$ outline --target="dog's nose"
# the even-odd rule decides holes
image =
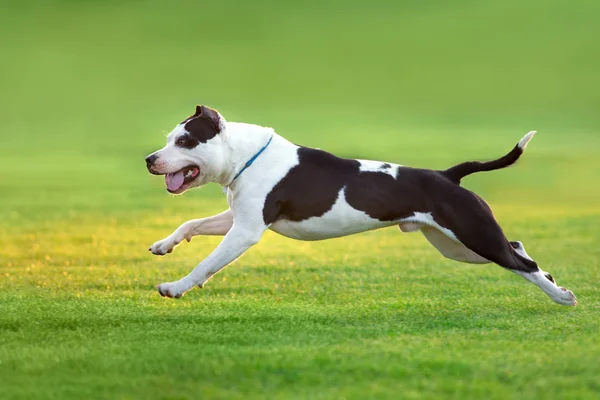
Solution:
[[[156,154],[152,154],[145,158],[146,162],[146,163],[148,170],[151,170],[151,168],[153,164],[158,157]]]

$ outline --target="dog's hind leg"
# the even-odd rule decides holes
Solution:
[[[576,299],[571,291],[557,286],[550,275],[539,269],[535,261],[529,257],[520,243],[516,242],[509,242],[494,217],[488,205],[480,197],[465,189],[459,188],[452,196],[448,196],[445,203],[437,210],[432,213],[436,223],[445,231],[452,235],[471,251],[484,259],[495,263],[523,277],[536,285],[554,301],[564,305],[576,305]]]
[[[172,252],[173,248],[184,240],[191,241],[192,236],[203,235],[225,235],[231,228],[233,224],[233,215],[230,209],[212,217],[191,220],[186,222],[179,227],[168,237],[154,243],[149,249],[154,255],[164,255]]]
[[[423,222],[403,222],[399,224],[400,231],[407,233],[421,231],[425,237],[444,257],[461,262],[477,264],[486,264],[491,262],[480,256],[469,249],[456,239],[450,237],[438,229]],[[427,216],[423,220],[431,218]]]
[[[510,244],[515,251],[516,252],[523,257],[532,261],[534,261],[533,260],[526,251],[522,242],[518,241],[511,241]],[[554,279],[553,278],[549,273],[545,273],[545,275],[551,282],[555,283]]]
[[[474,252],[461,243],[449,237],[438,229],[429,226],[425,226],[421,230],[426,239],[445,257],[454,260],[467,263],[478,264],[487,264],[492,262]]]

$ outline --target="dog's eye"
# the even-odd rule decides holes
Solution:
[[[176,145],[181,146],[185,146],[187,142],[185,138],[180,138],[176,141]]]

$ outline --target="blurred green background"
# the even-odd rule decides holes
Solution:
[[[552,396],[593,397],[598,391],[599,278],[600,168],[600,2],[595,0],[393,1],[59,1],[4,0],[0,8],[0,239],[0,370],[6,378],[0,386],[9,397],[150,397],[187,398],[191,391],[209,397],[347,397],[392,397],[401,389],[407,398],[433,397],[490,398]],[[489,200],[511,238],[525,241],[528,251],[578,295],[581,307],[567,311],[554,305],[527,283],[496,269],[460,265],[440,257],[420,236],[401,236],[392,229],[321,243],[295,243],[271,233],[246,257],[213,280],[207,289],[194,291],[178,302],[166,302],[155,294],[152,285],[184,275],[218,243],[218,238],[198,239],[166,258],[150,258],[145,249],[187,219],[218,212],[227,207],[219,187],[208,187],[175,198],[166,194],[163,180],[147,173],[143,157],[164,145],[166,133],[193,111],[196,103],[218,108],[226,119],[270,126],[295,143],[322,148],[341,156],[384,160],[417,167],[442,168],[470,159],[491,159],[505,154],[529,129],[539,131],[518,167],[470,177],[463,184]],[[184,374],[181,365],[188,365],[194,376]],[[533,337],[539,348],[526,346]]]
[[[4,167],[0,170],[4,206],[2,213],[40,207],[52,214],[66,207],[114,209],[115,201],[129,207],[165,197],[155,195],[160,184],[144,170],[143,156],[164,144],[163,136],[199,103],[217,107],[228,119],[268,125],[295,142],[325,148],[340,155],[384,159],[407,165],[442,168],[466,158],[491,158],[504,153],[528,130],[538,129],[530,164],[540,180],[530,177],[510,188],[558,183],[547,195],[574,204],[590,199],[595,202],[599,196],[584,186],[600,164],[595,163],[600,117],[600,51],[598,46],[600,5],[595,1],[445,1],[331,2],[227,1],[202,2],[162,1],[5,1],[0,18],[2,61],[0,65],[2,153]],[[518,190],[503,194],[502,183],[494,182],[487,193],[503,200],[524,199]],[[475,188],[485,190],[484,178],[477,177]],[[579,152],[574,160],[565,161],[571,151]],[[96,191],[91,202],[87,192]],[[503,179],[504,171],[493,178]],[[517,172],[509,178],[519,180]]]

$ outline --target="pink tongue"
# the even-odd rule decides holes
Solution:
[[[168,190],[175,191],[178,189],[183,185],[184,181],[184,176],[183,171],[179,171],[179,172],[173,174],[169,174],[165,175],[165,179]]]

